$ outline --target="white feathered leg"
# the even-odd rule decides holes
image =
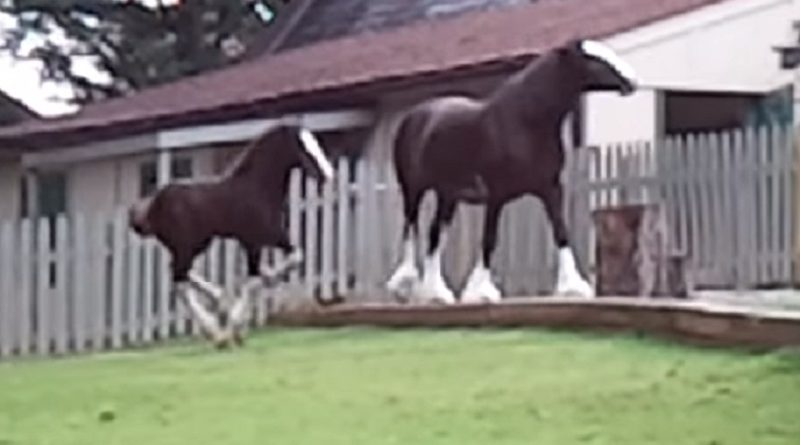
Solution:
[[[564,247],[559,250],[557,285],[556,286],[556,294],[566,296],[574,296],[586,298],[594,298],[594,290],[591,284],[584,278],[581,275],[577,268],[575,259],[572,250],[568,247]]]
[[[217,317],[206,309],[206,307],[198,300],[198,296],[192,282],[179,282],[174,284],[173,291],[188,307],[199,324],[202,333],[219,347],[223,347],[227,339]]]
[[[502,297],[501,292],[493,282],[490,269],[486,267],[482,258],[479,258],[468,279],[460,299],[461,303],[495,303],[500,301]]]
[[[419,272],[416,266],[415,243],[414,237],[409,230],[409,234],[403,239],[403,254],[399,265],[387,282],[386,287],[389,292],[399,301],[404,302],[413,296],[415,290],[419,283]]]
[[[455,303],[455,297],[452,291],[448,286],[443,277],[441,264],[442,262],[442,252],[446,243],[447,233],[447,228],[442,228],[440,235],[440,241],[438,247],[424,259],[423,278],[417,289],[416,295],[422,302],[430,302],[444,304],[451,304]]]

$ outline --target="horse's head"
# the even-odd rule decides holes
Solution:
[[[638,80],[635,70],[614,51],[608,46],[595,40],[583,39],[570,42],[558,50],[560,55],[566,58],[571,67],[577,68],[583,91],[615,91],[623,95],[628,95],[634,92],[638,87]]]

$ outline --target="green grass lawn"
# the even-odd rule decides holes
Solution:
[[[800,444],[800,355],[796,353],[757,355],[690,348],[626,337],[560,334],[537,331],[392,331],[362,329],[277,331],[253,336],[245,349],[217,354],[202,343],[182,344],[155,350],[70,359],[0,365],[0,444],[38,445],[287,444],[355,445],[398,444],[588,444],[743,445]]]

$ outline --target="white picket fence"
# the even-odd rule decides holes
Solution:
[[[579,261],[585,270],[593,270],[591,210],[611,205],[658,202],[666,206],[674,248],[690,253],[694,282],[703,287],[753,287],[761,285],[788,285],[792,279],[791,251],[794,238],[794,154],[790,127],[671,139],[657,145],[631,144],[594,149],[582,148],[570,153],[564,179],[567,186],[566,218]],[[171,298],[167,256],[161,247],[128,231],[124,208],[107,214],[62,216],[53,220],[48,219],[0,222],[0,358],[33,354],[54,355],[137,346],[198,333],[185,308]],[[311,179],[292,176],[289,196],[290,236],[306,253],[304,266],[292,274],[287,284],[256,299],[252,326],[265,325],[269,312],[310,303],[313,294],[326,298],[339,294],[352,302],[390,298],[382,288],[399,255],[402,208],[391,166],[340,160],[336,180],[321,188]],[[503,214],[494,268],[505,295],[533,295],[551,292],[556,271],[555,250],[541,204],[532,197],[513,202]],[[451,286],[460,289],[479,251],[483,209],[463,205],[448,238],[444,269]],[[233,241],[217,241],[194,266],[212,281],[232,289],[243,274],[245,261]],[[423,203],[422,220],[426,224],[432,213],[432,196]],[[271,253],[266,261],[278,260]],[[425,235],[419,247],[425,249]]]
[[[763,127],[716,134],[691,135],[667,140],[655,146],[647,144],[608,147],[603,154],[593,154],[579,167],[590,173],[587,181],[578,180],[577,201],[588,198],[592,209],[622,203],[659,202],[665,205],[674,249],[688,253],[692,263],[691,270],[694,281],[704,288],[747,288],[790,285],[792,278],[792,252],[795,238],[796,186],[796,160],[793,129],[789,127]],[[592,233],[585,222],[578,230],[581,235]]]

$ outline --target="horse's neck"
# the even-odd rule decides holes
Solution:
[[[279,156],[269,162],[264,162],[265,166],[259,166],[257,162],[247,162],[247,160],[243,159],[226,172],[221,179],[223,182],[240,181],[247,183],[254,183],[258,189],[263,191],[266,196],[273,197],[280,199],[285,195],[288,189],[292,170],[292,166],[282,157]]]
[[[551,62],[538,67],[538,72],[534,72],[535,66],[527,67],[510,78],[500,86],[490,98],[487,109],[490,113],[497,113],[508,119],[508,113],[512,113],[532,127],[551,126],[559,127],[568,113],[572,111],[578,102],[581,92],[579,85],[564,79],[554,71],[558,68]],[[552,94],[555,89],[559,94]]]

